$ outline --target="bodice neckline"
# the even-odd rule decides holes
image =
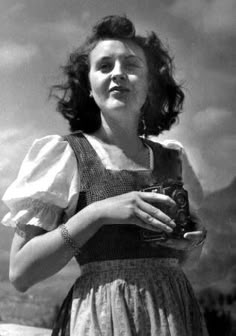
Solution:
[[[86,140],[92,151],[100,161],[102,165],[107,171],[119,173],[129,173],[133,174],[137,173],[146,174],[152,174],[152,173],[154,169],[154,152],[150,145],[147,143],[145,139],[141,138],[141,139],[143,142],[144,146],[145,146],[148,148],[149,152],[149,168],[145,169],[121,169],[109,168],[105,165],[101,156],[96,150],[89,139],[91,139],[89,134],[86,134],[82,132],[81,133]],[[95,140],[95,141],[99,142],[96,140]],[[99,146],[101,146],[100,143]]]

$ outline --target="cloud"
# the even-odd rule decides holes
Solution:
[[[217,166],[222,168],[222,171],[227,172],[230,168],[230,166],[233,173],[233,176],[236,176],[236,162],[234,159],[236,156],[236,135],[234,134],[225,134],[227,135],[223,135],[220,137],[216,137],[215,141],[210,144],[210,147],[207,152],[208,158],[213,164],[213,165],[217,165]]]
[[[184,66],[188,65],[190,75],[199,76],[201,68],[205,73],[201,73],[201,79],[202,83],[208,72],[218,73],[229,80],[235,80],[235,62],[236,56],[235,52],[236,34],[236,22],[234,13],[236,12],[236,4],[235,0],[227,0],[223,1],[219,0],[175,0],[168,9],[173,18],[172,30],[177,21],[178,28],[176,34],[178,38],[178,44],[180,40],[183,46],[182,58]],[[211,86],[217,87],[216,81]],[[222,84],[218,86],[222,88]]]
[[[26,7],[26,5],[24,3],[20,2],[15,4],[9,8],[7,6],[7,9],[5,11],[3,10],[0,15],[1,19],[8,19],[10,16],[11,18],[16,16],[23,11]]]
[[[13,42],[4,42],[0,44],[0,70],[13,70],[19,67],[23,64],[28,62],[39,53],[39,50],[37,46],[33,44],[20,44]]]
[[[72,35],[82,34],[80,33],[84,32],[83,27],[79,25],[75,21],[71,19],[72,20],[64,20],[56,22],[49,22],[41,24],[38,28],[40,29],[41,33],[44,32],[49,34],[53,34],[54,36],[58,36],[62,38],[67,37],[65,38],[69,38]]]
[[[232,119],[233,113],[225,109],[221,109],[216,107],[209,107],[204,110],[198,112],[194,115],[193,119],[193,123],[198,133],[207,133],[208,136],[210,131],[211,132],[212,132],[220,127],[222,129],[226,125],[231,122],[232,122]]]
[[[33,31],[34,36],[43,38],[43,41],[49,40],[58,41],[63,41],[67,42],[70,46],[75,44],[76,46],[79,44],[80,40],[87,36],[87,30],[90,16],[90,12],[83,12],[80,17],[75,19],[67,13],[61,13],[60,17],[56,21],[44,22],[40,23],[34,26]]]
[[[192,144],[193,148],[197,147],[199,151],[197,152],[192,150],[193,155],[192,156],[196,166],[198,167],[199,176],[205,188],[211,190],[217,188],[223,187],[229,183],[235,176],[236,167],[234,161],[232,158],[236,156],[236,138],[234,130],[235,121],[234,118],[234,114],[230,111],[224,108],[209,107],[194,114],[191,121],[191,134],[192,138],[190,141]]]
[[[188,155],[190,161],[205,191],[206,190],[212,190],[224,187],[230,183],[235,176],[236,167],[233,159],[236,155],[236,142],[234,113],[225,108],[211,106],[198,112],[192,111],[187,119],[182,119],[183,122],[169,132],[167,132],[159,139],[177,139],[183,144]]]
[[[205,190],[212,190],[222,188],[228,185],[235,177],[236,167],[236,163],[234,159],[236,156],[236,136],[232,134],[223,134],[210,138],[204,137],[196,142],[199,149],[198,155],[194,155],[194,152],[191,153],[191,160],[194,156],[196,167],[198,165],[199,177]]]
[[[234,32],[235,34],[236,24],[235,16],[236,8],[236,4],[235,0],[216,0],[211,2],[209,7],[207,11],[204,11],[203,16],[203,27],[205,27],[205,31],[212,32],[221,32],[219,31],[228,32]]]
[[[29,109],[22,110],[21,106],[16,106],[13,104],[11,105],[12,113],[9,120],[12,122],[5,122],[4,115],[1,115],[0,124],[0,177],[1,175],[0,184],[0,194],[4,192],[8,185],[13,181],[17,174],[23,159],[35,139],[38,139],[50,134],[65,134],[68,132],[67,128],[67,124],[61,116],[53,110],[47,109],[44,105],[39,108]],[[6,117],[9,117],[9,113],[6,113]],[[14,123],[12,121],[14,117]]]
[[[3,192],[6,188],[13,180],[16,176],[21,163],[27,151],[36,137],[41,137],[43,132],[37,129],[33,124],[30,125],[28,124],[24,126],[14,127],[6,129],[2,129],[0,133],[0,154],[1,158],[0,167],[0,174],[1,178],[0,185],[0,193]]]
[[[236,28],[236,24],[235,15],[236,5],[235,0],[214,0],[210,1],[206,0],[177,0],[171,7],[171,13],[182,18],[187,18],[196,29],[202,32],[208,33],[227,32],[235,34]]]

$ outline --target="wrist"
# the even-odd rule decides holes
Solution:
[[[68,249],[72,251],[74,256],[78,256],[81,252],[81,251],[79,247],[71,236],[65,224],[61,224],[59,227],[61,235],[61,236],[63,239],[64,243],[67,247]]]
[[[109,215],[110,214],[109,211],[106,206],[104,208],[104,205],[102,201],[98,201],[98,202],[91,203],[87,208],[92,211],[94,217],[93,222],[94,225],[97,229],[98,230],[103,226],[111,223],[111,219]]]
[[[94,203],[91,204],[87,206],[77,213],[67,221],[66,226],[70,235],[70,237],[74,240],[78,247],[78,248],[82,248],[83,245],[101,228],[103,224],[101,220],[102,217],[100,212],[98,208],[94,206]]]

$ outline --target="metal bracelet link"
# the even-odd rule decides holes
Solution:
[[[66,224],[62,224],[58,227],[60,228],[61,235],[64,241],[66,246],[71,249],[73,250],[75,256],[78,256],[81,252],[80,248],[77,245],[70,235],[68,230],[65,225]]]

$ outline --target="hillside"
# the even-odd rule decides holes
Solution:
[[[0,322],[9,323],[15,323],[19,324],[50,328],[52,327],[52,323],[63,299],[69,290],[75,279],[78,273],[78,268],[73,259],[62,271],[50,278],[34,286],[25,293],[17,292],[9,282],[8,279],[8,260],[2,258],[0,261],[1,265],[4,264],[5,269],[4,280],[0,280]],[[3,274],[1,271],[1,277]]]
[[[228,187],[211,193],[206,196],[203,204],[200,210],[200,214],[208,230],[208,236],[201,260],[196,271],[193,272],[189,275],[202,286],[205,287],[211,285],[222,288],[225,291],[230,291],[236,284],[236,248],[235,244],[236,238],[236,208],[235,204],[236,194],[236,180],[235,178]]]

